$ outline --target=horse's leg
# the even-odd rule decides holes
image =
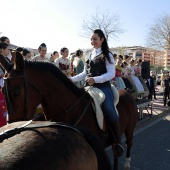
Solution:
[[[113,170],[118,170],[119,159],[116,155],[115,153],[114,156],[114,161]]]
[[[126,142],[125,141],[127,149],[125,162],[124,165],[124,169],[130,169],[131,155],[131,149],[132,145],[133,135],[134,127],[133,129],[129,129],[125,130]]]

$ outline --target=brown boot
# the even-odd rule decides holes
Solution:
[[[113,146],[112,144],[113,150],[118,157],[122,156],[124,153],[124,149],[121,144],[120,128],[119,122],[120,121],[117,121],[113,123],[109,123],[109,126],[114,136],[114,138],[116,138],[113,142]]]

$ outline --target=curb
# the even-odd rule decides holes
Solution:
[[[161,113],[157,115],[154,115],[143,120],[140,120],[137,124],[135,130],[135,131],[147,125],[153,121],[154,121],[160,118],[165,116],[170,113],[170,109],[169,109],[165,111],[164,111]]]

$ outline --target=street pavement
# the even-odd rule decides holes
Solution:
[[[133,141],[133,145],[131,153],[131,160],[132,158],[131,165],[131,170],[170,170],[170,114],[169,114],[164,117],[160,117],[160,118],[147,125],[146,126],[135,131],[135,133]],[[113,163],[113,155],[111,149],[107,149],[107,153],[111,162],[112,165]],[[120,158],[120,164],[119,169],[123,169],[123,167],[125,156]],[[123,141],[123,145],[125,149],[125,145]]]
[[[170,114],[164,118],[160,118],[160,120],[156,120],[151,124],[147,127],[143,127],[143,131],[140,129],[138,134],[134,136],[132,152],[132,159],[131,170],[170,170]]]
[[[161,87],[158,93],[157,91],[157,100],[153,100],[153,116],[151,117],[150,118],[146,110],[144,112],[144,116],[143,120],[139,121],[138,121],[134,134],[133,144],[131,154],[132,161],[131,162],[131,170],[170,170],[170,107],[168,106],[163,107],[163,97],[162,90]],[[106,150],[112,165],[113,163],[113,155],[110,147],[109,146]],[[119,169],[123,169],[124,159],[125,161],[125,156],[120,158],[120,165]],[[125,141],[125,137],[123,135],[122,142],[125,149],[126,147],[124,141]]]

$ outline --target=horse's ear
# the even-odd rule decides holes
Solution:
[[[17,71],[22,72],[24,70],[25,64],[23,57],[19,52],[16,52],[15,61],[14,62],[16,70],[19,70]]]

